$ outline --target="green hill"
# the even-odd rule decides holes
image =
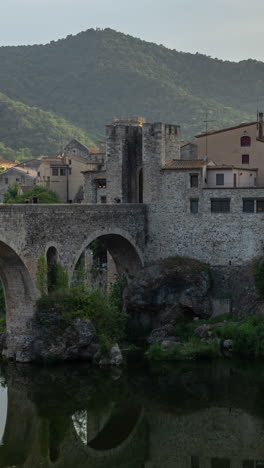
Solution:
[[[6,47],[0,47],[0,90],[13,99],[21,101],[31,106],[36,106],[59,115],[88,132],[103,132],[104,125],[110,122],[113,116],[144,116],[150,121],[163,121],[180,124],[184,131],[184,136],[189,137],[204,129],[204,122],[206,111],[214,122],[208,125],[215,128],[239,123],[243,121],[255,119],[258,96],[262,96],[264,83],[264,63],[251,60],[235,63],[218,60],[199,54],[182,53],[117,32],[110,29],[91,30],[45,45]]]
[[[83,131],[73,125],[60,117],[35,107],[30,107],[20,102],[15,101],[0,93],[0,157],[11,160],[15,159],[20,160],[25,158],[36,157],[43,154],[53,156],[57,154],[71,139],[75,138],[89,146],[94,146],[92,139]]]

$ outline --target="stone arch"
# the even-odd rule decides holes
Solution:
[[[120,229],[113,229],[110,231],[96,231],[87,238],[83,243],[73,261],[70,272],[70,279],[72,278],[75,267],[83,251],[94,241],[98,239],[102,241],[112,257],[116,265],[118,273],[123,274],[128,278],[126,279],[132,278],[144,265],[144,261],[143,254],[138,247],[130,235],[126,232]]]
[[[6,306],[7,347],[5,354],[8,357],[14,358],[19,361],[25,361],[29,360],[28,348],[31,342],[31,323],[34,313],[34,306],[39,294],[35,286],[28,269],[21,257],[16,252],[16,251],[4,242],[0,240],[0,277],[4,290]]]

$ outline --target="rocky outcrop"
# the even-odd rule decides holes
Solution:
[[[212,313],[212,309],[210,296],[211,280],[209,269],[206,265],[194,260],[178,258],[174,258],[154,264],[147,267],[130,282],[125,292],[124,297],[125,306],[129,317],[129,333],[131,338],[148,338],[148,343],[160,342],[172,339],[175,334],[175,328],[177,321],[177,317],[182,316],[192,319],[196,317],[201,318],[208,318]]]
[[[66,323],[64,328],[55,320],[51,323],[49,327],[38,325],[36,338],[33,342],[32,347],[32,356],[33,360],[44,361],[61,361],[84,360],[92,361],[94,356],[99,349],[99,345],[94,327],[90,320],[84,320],[77,318],[67,325]]]

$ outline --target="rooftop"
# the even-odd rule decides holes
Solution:
[[[206,135],[209,136],[215,134],[224,132],[240,128],[248,127],[249,126],[255,125],[259,122],[255,121],[254,122],[242,123],[238,125],[230,127],[223,128],[218,130],[209,130],[200,134],[194,136],[197,138],[205,137]]]
[[[175,160],[166,161],[162,168],[163,169],[188,169],[201,168],[207,166],[208,166],[208,161],[200,160],[179,160],[173,159]]]

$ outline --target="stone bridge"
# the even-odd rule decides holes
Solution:
[[[40,295],[36,281],[38,259],[44,254],[49,262],[55,260],[65,268],[71,281],[77,262],[86,247],[96,239],[103,240],[104,244],[114,259],[118,271],[125,274],[128,278],[133,276],[144,264],[144,251],[147,233],[147,210],[145,205],[139,204],[92,205],[87,204],[75,205],[0,205],[0,277],[4,286],[7,314],[7,337],[8,357],[12,357],[18,360],[24,360],[23,350],[29,345],[36,300]]]

